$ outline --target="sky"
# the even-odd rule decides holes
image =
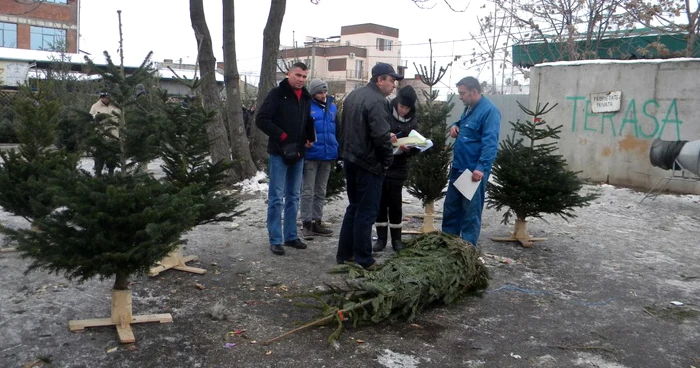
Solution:
[[[489,12],[481,7],[485,0],[448,0],[455,9],[467,9],[463,12],[454,12],[441,0],[428,0],[426,4],[433,9],[420,9],[410,0],[321,0],[317,6],[309,0],[288,0],[281,33],[281,44],[291,46],[295,39],[300,45],[307,36],[321,37],[340,36],[340,26],[364,23],[374,23],[399,29],[403,59],[408,61],[408,73],[416,73],[412,63],[427,65],[429,53],[428,39],[433,41],[433,52],[439,65],[447,64],[456,55],[469,55],[479,47],[469,34],[478,35],[477,15],[484,15]],[[81,4],[79,49],[98,56],[106,49],[116,58],[119,38],[117,10],[121,10],[124,39],[125,61],[126,65],[138,65],[149,51],[154,51],[154,61],[171,59],[189,64],[195,63],[197,47],[189,16],[189,0],[82,0]],[[239,72],[255,85],[259,77],[263,35],[270,4],[270,0],[237,0],[235,4],[236,30],[236,44]],[[217,61],[223,61],[222,44],[222,2],[218,0],[204,0],[205,15],[212,38]],[[491,71],[469,68],[458,60],[446,75],[442,88],[446,92],[461,78],[469,75],[484,79],[491,79]],[[510,67],[505,77],[510,77]]]

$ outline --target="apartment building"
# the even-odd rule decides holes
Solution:
[[[401,47],[398,29],[371,23],[342,26],[340,35],[326,38],[314,37],[307,37],[303,47],[281,48],[279,56],[280,69],[284,70],[289,65],[296,61],[302,61],[310,67],[310,77],[324,79],[329,85],[333,93],[346,93],[352,90],[357,86],[364,84],[371,78],[371,68],[379,62],[390,63],[401,74],[405,68],[401,63]]]
[[[79,0],[0,0],[0,55],[3,48],[52,51],[60,47],[65,47],[68,53],[78,53],[79,7]]]

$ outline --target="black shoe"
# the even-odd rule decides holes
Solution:
[[[284,245],[287,246],[297,249],[306,249],[307,247],[308,246],[299,239],[295,239],[295,240],[285,242]]]
[[[313,234],[320,236],[331,236],[333,233],[333,231],[327,228],[322,224],[321,220],[315,220],[311,225],[311,230]]]
[[[285,252],[284,248],[280,245],[271,245],[270,248],[271,252],[276,255],[284,255],[285,253]]]
[[[302,237],[305,240],[313,240],[314,236],[313,238],[312,222],[303,222],[301,231]]]
[[[401,240],[402,229],[400,227],[398,228],[391,228],[391,240],[392,246],[395,252],[397,252],[401,250],[406,248],[406,247]]]

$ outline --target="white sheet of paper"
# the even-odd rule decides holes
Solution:
[[[462,194],[466,198],[470,201],[481,183],[481,181],[473,182],[471,178],[473,173],[468,169],[455,180],[454,185]]]

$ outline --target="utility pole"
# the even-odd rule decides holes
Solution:
[[[316,38],[314,37],[312,37],[312,41],[311,60],[311,78],[309,79],[314,79],[315,75],[315,64],[316,46],[315,48]]]

